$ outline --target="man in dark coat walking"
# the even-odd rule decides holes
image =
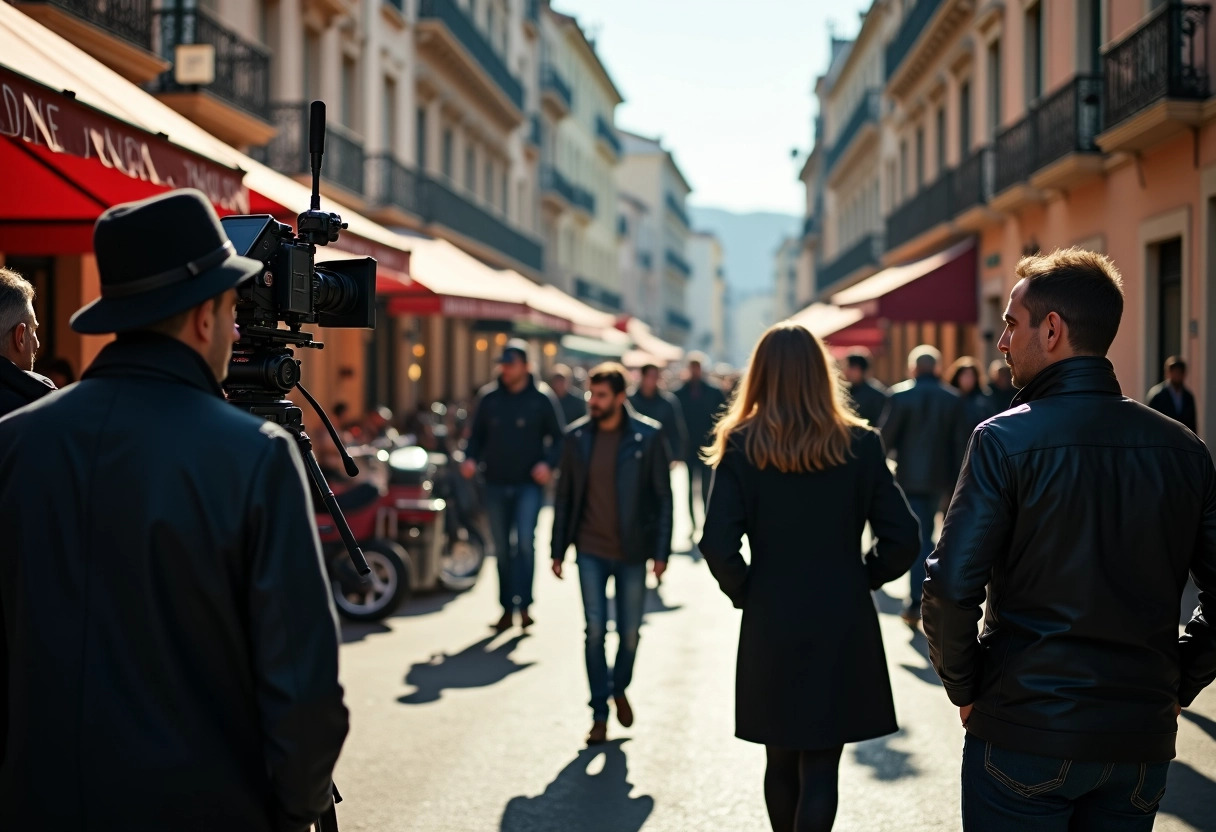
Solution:
[[[12,269],[0,268],[0,417],[37,400],[57,388],[51,380],[32,371],[39,346],[37,335],[38,321],[33,307],[34,287]]]
[[[688,356],[688,377],[685,383],[673,393],[683,412],[686,436],[684,459],[688,469],[689,483],[688,501],[693,538],[695,542],[697,524],[694,506],[696,489],[700,490],[703,506],[707,505],[712,476],[712,472],[701,458],[701,450],[711,442],[713,428],[726,404],[726,397],[719,387],[704,377],[703,365],[709,360],[703,353],[693,353]]]
[[[896,460],[896,480],[903,490],[920,526],[921,544],[920,555],[909,571],[911,597],[901,616],[910,627],[917,627],[920,619],[921,588],[924,578],[924,562],[933,549],[933,535],[937,514],[953,491],[961,462],[966,439],[964,403],[955,390],[942,382],[939,376],[940,354],[933,346],[921,345],[909,354],[909,367],[915,378],[892,387],[887,415],[881,427],[885,448]]]
[[[515,339],[508,341],[499,360],[500,378],[483,389],[476,409],[462,471],[466,478],[472,478],[481,467],[485,476],[486,508],[491,528],[498,569],[501,616],[492,627],[501,633],[512,627],[514,612],[518,609],[523,630],[535,623],[530,615],[535,563],[535,531],[543,496],[558,461],[564,426],[558,403],[547,385],[535,381],[528,367],[528,342]]]
[[[890,392],[883,384],[869,377],[870,362],[867,354],[855,351],[847,356],[844,371],[849,385],[848,392],[859,417],[876,427],[881,424],[889,402]]]
[[[641,368],[639,383],[636,390],[629,398],[629,403],[635,412],[660,424],[669,455],[674,460],[683,459],[685,446],[687,442],[686,428],[681,406],[679,400],[672,394],[661,388],[659,384],[659,370],[656,365],[648,364]]]
[[[1017,391],[1014,386],[1010,369],[1003,359],[997,359],[990,363],[988,375],[990,384],[989,389],[989,394],[992,404],[992,409],[995,414],[1008,410]]]
[[[1071,249],[1022,259],[1005,316],[1007,327],[999,343],[1020,389],[1012,408],[977,427],[924,586],[924,623],[931,659],[966,729],[962,776],[964,829],[985,832],[1031,829],[1094,832],[1151,830],[1175,750],[1179,714],[1216,675],[1216,470],[1205,446],[1189,429],[1122,395],[1112,364],[1104,357],[1118,330],[1123,307],[1121,280],[1113,264],[1101,254]],[[1199,606],[1181,638],[1177,633],[1178,611],[1189,572],[1199,590]]]
[[[220,386],[237,336],[235,286],[263,271],[261,262],[236,255],[205,195],[190,189],[110,209],[96,223],[94,240],[102,297],[73,315],[72,328],[84,334],[117,333],[77,384],[0,420],[0,601],[7,655],[7,735],[0,775],[0,829],[160,830],[190,828],[302,832],[331,806],[331,774],[348,728],[337,672],[338,632],[300,452],[289,432],[226,403]]]
[[[671,549],[672,513],[669,454],[657,423],[633,412],[626,402],[626,369],[618,364],[604,364],[591,371],[589,415],[570,426],[563,444],[552,537],[552,571],[562,579],[567,548],[575,544],[586,623],[586,660],[594,721],[587,744],[606,742],[609,697],[614,701],[619,722],[628,729],[635,718],[625,693],[632,679],[646,592],[646,565],[651,560],[656,578],[663,576]],[[605,638],[608,618],[606,589],[609,578],[614,580],[616,630],[619,643],[611,677],[606,663]]]
[[[1172,356],[1165,361],[1166,380],[1149,390],[1146,402],[1151,408],[1181,423],[1192,431],[1197,433],[1197,412],[1194,394],[1185,385],[1188,364],[1179,356]]]
[[[584,397],[579,390],[572,385],[573,380],[571,368],[563,364],[559,364],[554,367],[550,377],[550,387],[558,403],[563,416],[564,424],[568,425],[587,415],[587,405]]]

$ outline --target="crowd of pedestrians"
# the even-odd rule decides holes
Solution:
[[[1138,832],[1151,829],[1174,753],[1179,715],[1216,676],[1216,467],[1194,430],[1198,418],[1183,359],[1171,357],[1146,406],[1124,395],[1107,354],[1124,311],[1121,278],[1107,257],[1075,248],[1022,259],[1005,314],[1000,366],[961,357],[943,373],[939,351],[923,345],[909,355],[909,378],[888,390],[870,377],[866,355],[850,355],[839,369],[822,341],[798,324],[779,324],[763,335],[736,390],[725,391],[705,375],[705,356],[690,356],[683,385],[667,393],[658,367],[644,367],[631,394],[627,369],[611,362],[591,369],[585,394],[563,366],[545,384],[531,370],[526,342],[508,341],[472,415],[462,474],[481,477],[498,566],[500,631],[532,625],[536,528],[547,488],[554,494],[551,572],[560,579],[573,546],[583,602],[592,745],[606,741],[610,712],[627,728],[636,718],[630,697],[648,572],[662,580],[673,545],[672,464],[687,464],[689,512],[706,502],[698,546],[723,593],[742,613],[736,672],[736,736],[767,749],[763,792],[774,832],[823,832],[834,824],[842,746],[898,730],[873,592],[909,573],[908,625],[923,628],[932,661],[964,730],[961,813],[967,832]],[[0,269],[0,524],[9,546],[1,559],[0,828],[162,829],[182,827],[302,830],[333,809],[332,770],[347,733],[333,604],[315,530],[283,519],[312,515],[304,462],[290,432],[225,403],[222,388],[236,340],[236,287],[262,272],[261,263],[235,255],[204,195],[186,190],[106,211],[94,231],[102,297],[70,320],[80,334],[117,333],[77,383],[60,367],[63,388],[33,371],[39,344],[32,286],[12,270]],[[1201,603],[1180,638],[1176,614],[1189,576]],[[392,414],[374,411],[358,429],[374,437],[392,430]],[[609,583],[614,586],[617,651],[608,662]]]

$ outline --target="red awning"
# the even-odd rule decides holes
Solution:
[[[804,326],[830,346],[838,348],[856,347],[879,348],[885,344],[885,332],[878,320],[868,316],[860,309],[821,303],[814,303],[792,316],[790,321]]]
[[[934,255],[907,264],[890,267],[830,297],[833,305],[858,309],[868,318],[902,322],[939,322],[972,323],[977,322],[977,252],[974,239],[968,239]]]

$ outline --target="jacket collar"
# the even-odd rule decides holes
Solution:
[[[0,358],[0,387],[5,387],[16,391],[19,395],[32,401],[55,390],[54,384],[47,378],[31,371],[23,371],[14,363],[6,358]]]
[[[121,333],[116,340],[104,347],[82,378],[129,377],[149,378],[188,385],[222,398],[223,392],[211,369],[200,355],[193,349],[175,338],[154,333]]]
[[[637,418],[636,412],[627,400],[624,406],[624,412],[622,422],[618,429],[621,435],[622,447],[642,439],[641,423]],[[586,440],[588,445],[599,431],[598,423],[593,419],[588,419],[587,423],[580,433]]]
[[[1043,370],[1014,396],[1011,408],[1040,399],[1060,395],[1094,393],[1121,396],[1122,392],[1111,362],[1104,357],[1090,356],[1078,356],[1053,363]]]

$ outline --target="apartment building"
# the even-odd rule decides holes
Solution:
[[[671,152],[664,148],[660,140],[622,131],[623,157],[616,169],[617,189],[644,203],[646,209],[644,223],[649,227],[645,236],[651,247],[642,254],[647,264],[645,282],[653,288],[644,305],[628,311],[646,322],[666,340],[682,346],[692,332],[692,323],[687,313],[686,299],[688,283],[692,276],[692,268],[687,259],[687,245],[692,231],[685,204],[692,189],[680,170]]]
[[[617,255],[618,219],[615,168],[621,157],[622,145],[615,126],[615,108],[624,100],[576,18],[549,9],[543,15],[541,84],[546,113],[542,134],[541,212],[544,237],[549,255],[546,272],[550,282],[600,310],[619,313],[623,310],[622,284]]]
[[[687,314],[691,323],[691,331],[685,345],[688,349],[706,352],[715,363],[727,359],[726,326],[727,311],[726,302],[727,286],[723,247],[716,235],[706,232],[694,232],[688,240],[687,251],[692,273],[687,292]]]
[[[653,251],[656,245],[653,235],[656,226],[649,218],[649,208],[645,202],[623,191],[617,190],[617,247],[618,273],[621,281],[623,310],[628,314],[637,315],[639,310],[657,307],[660,302],[657,278],[653,266]]]
[[[788,237],[781,242],[774,254],[773,277],[774,294],[773,301],[774,321],[781,321],[790,317],[800,310],[804,304],[800,304],[799,283],[799,264],[803,248],[803,240],[796,237]]]

